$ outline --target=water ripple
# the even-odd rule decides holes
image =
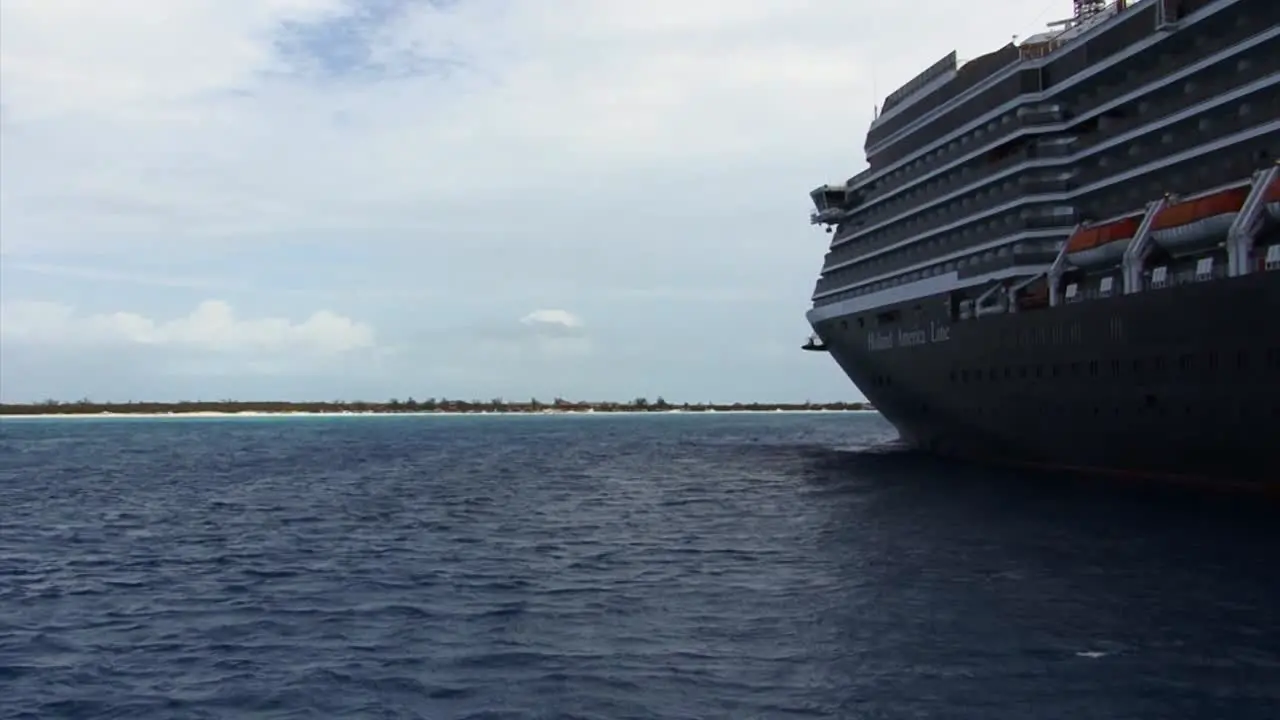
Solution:
[[[1165,492],[1032,482],[1028,478],[958,470],[882,447],[892,432],[874,415],[763,416],[4,421],[0,431],[0,718],[569,718],[1278,717],[1280,709],[1280,579],[1271,562],[1280,547],[1273,511]]]

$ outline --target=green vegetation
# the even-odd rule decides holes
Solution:
[[[473,400],[467,401],[442,398],[410,399],[391,399],[385,402],[346,401],[318,402],[250,401],[207,401],[100,403],[85,399],[73,402],[51,400],[30,404],[0,404],[0,415],[109,414],[254,413],[421,413],[426,412],[489,413],[594,412],[661,412],[678,410],[691,412],[724,411],[830,410],[839,411],[872,409],[868,404],[855,402],[815,403],[737,403],[729,404],[693,403],[670,403],[660,397],[651,402],[645,398],[637,398],[628,402],[600,402],[570,401],[559,397],[547,403],[534,399],[524,401],[506,401],[498,397],[487,401]]]

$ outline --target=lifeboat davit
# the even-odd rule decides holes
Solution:
[[[1175,254],[1202,249],[1224,240],[1232,224],[1248,197],[1251,188],[1244,186],[1230,189],[1172,204],[1162,210],[1152,224],[1152,240],[1169,252]]]
[[[1074,265],[1081,268],[1118,264],[1121,260],[1129,241],[1135,235],[1141,220],[1141,216],[1133,216],[1096,226],[1081,228],[1068,240],[1067,251],[1067,258]]]
[[[1151,240],[1168,252],[1177,255],[1202,250],[1223,241],[1251,192],[1250,186],[1240,186],[1172,203],[1163,208],[1151,223]],[[1073,265],[1082,268],[1119,264],[1128,245],[1141,223],[1142,215],[1135,215],[1104,224],[1080,229],[1068,240],[1067,257]],[[1276,177],[1264,196],[1265,212],[1275,221],[1280,221],[1280,177]]]
[[[1266,211],[1274,221],[1280,222],[1280,176],[1278,176],[1271,184],[1264,198]]]

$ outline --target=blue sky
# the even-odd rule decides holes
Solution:
[[[86,2],[67,0],[7,0],[0,8],[0,399],[73,399],[493,397],[666,398],[673,400],[835,400],[861,397],[827,357],[798,350],[809,330],[803,317],[829,236],[807,224],[809,189],[862,169],[862,139],[877,100],[952,49],[970,58],[1069,14],[1069,0],[1023,6],[1005,1],[922,0],[911,5],[834,0],[202,0]]]

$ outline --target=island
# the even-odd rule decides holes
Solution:
[[[135,401],[125,402],[95,402],[88,399],[73,401],[46,400],[38,403],[0,403],[0,416],[85,415],[294,414],[408,414],[412,413],[489,414],[687,412],[871,411],[871,405],[865,402],[787,403],[672,403],[659,396],[654,402],[642,397],[627,401],[576,401],[559,398],[546,402],[533,398],[526,401],[509,401],[499,398],[488,400],[461,400],[435,397],[418,400],[410,397],[379,402],[337,400],[328,402],[240,401],[236,400],[160,402]]]

